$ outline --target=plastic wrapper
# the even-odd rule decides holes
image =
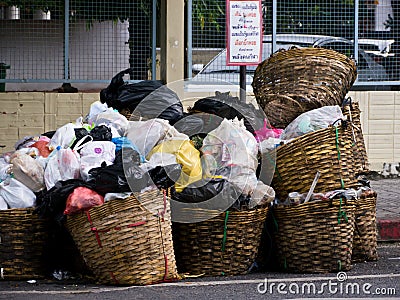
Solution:
[[[26,186],[21,182],[14,178],[10,178],[0,183],[0,195],[6,202],[9,208],[26,208],[35,206],[36,202],[36,195]]]
[[[12,157],[10,162],[12,166],[12,172],[14,177],[25,185],[34,192],[37,192],[45,188],[44,175],[44,170],[41,164],[29,155],[21,153],[15,153]]]
[[[152,154],[160,152],[165,153],[174,154],[176,158],[177,163],[181,164],[182,168],[181,175],[175,184],[175,188],[178,192],[182,191],[184,187],[193,182],[200,180],[202,177],[202,166],[200,158],[200,153],[193,145],[189,140],[168,140],[161,143],[155,147],[153,149],[148,155],[147,159],[151,159]]]
[[[72,214],[92,208],[92,207],[102,205],[104,202],[104,198],[96,192],[86,187],[76,187],[71,194],[67,197],[66,207],[64,211],[64,214],[68,215]]]
[[[308,111],[304,113],[299,116],[288,125],[281,134],[280,139],[284,140],[288,140],[317,130],[326,128],[333,124],[341,124],[336,120],[342,120],[344,117],[341,108],[337,105],[333,106],[326,106]]]

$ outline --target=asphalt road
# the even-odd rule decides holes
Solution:
[[[133,286],[127,287],[105,286],[71,280],[61,281],[54,280],[48,281],[39,280],[35,283],[30,283],[23,281],[0,281],[0,299],[152,299],[208,299],[276,299],[325,298],[340,299],[347,298],[360,299],[369,298],[392,299],[400,299],[400,243],[380,243],[378,248],[379,260],[374,262],[366,262],[354,264],[352,269],[346,273],[314,274],[293,274],[274,272],[254,273],[243,276],[225,277],[209,277],[186,279],[178,282],[161,284],[149,286]]]

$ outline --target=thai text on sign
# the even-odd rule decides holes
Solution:
[[[227,53],[227,65],[256,65],[261,62],[262,40],[262,25],[261,0],[249,1],[238,0],[234,1],[227,1]]]

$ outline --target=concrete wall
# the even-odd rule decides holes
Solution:
[[[7,146],[0,149],[1,153],[12,150],[15,142],[26,136],[33,135],[39,135],[44,132],[54,130],[67,123],[75,120],[81,116],[85,116],[89,111],[90,104],[99,99],[99,93],[77,93],[71,94],[36,92],[14,92],[9,93],[0,93],[0,145]],[[400,162],[400,92],[389,92],[350,92],[349,96],[360,103],[362,127],[371,168],[372,170],[381,171],[384,162]],[[177,91],[186,108],[197,99],[206,96],[199,94],[193,95],[183,94]],[[174,90],[174,86],[168,86]]]

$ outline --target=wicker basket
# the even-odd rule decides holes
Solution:
[[[273,214],[276,220],[277,228],[275,234],[275,238],[279,263],[283,270],[292,272],[321,273],[344,271],[351,269],[352,245],[354,229],[355,211],[355,205],[354,200],[347,200],[335,199],[332,201],[318,201],[289,206],[280,205],[273,208]]]
[[[371,190],[363,193],[356,203],[355,222],[355,227],[353,243],[353,254],[352,259],[354,262],[373,261],[378,259],[377,248],[377,235],[376,212],[376,202],[377,196],[376,192]]]
[[[227,211],[215,217],[208,220],[195,223],[173,223],[173,233],[178,269],[180,273],[189,273],[195,275],[217,276],[224,275],[229,276],[234,275],[247,274],[251,265],[255,262],[261,239],[262,230],[268,213],[268,206],[258,209],[242,211]]]
[[[309,191],[317,172],[320,172],[320,176],[314,192],[323,192],[338,189],[355,187],[357,184],[354,168],[353,145],[351,134],[349,127],[339,126],[331,126],[301,136],[294,139],[290,142],[277,148],[274,152],[265,154],[263,162],[268,163],[269,160],[265,156],[276,157],[276,163],[275,172],[272,181],[272,185],[279,199],[284,200],[287,196],[289,192],[294,192],[305,193]]]
[[[47,272],[46,257],[46,246],[49,238],[48,229],[48,222],[34,213],[34,208],[15,209],[0,210],[0,278],[7,280],[20,280],[44,278]]]
[[[349,100],[345,100],[342,110],[344,115],[348,118],[352,125],[351,131],[352,131],[353,144],[354,168],[357,174],[365,173],[369,171],[369,166],[367,153],[365,145],[364,138],[361,125],[361,112],[359,108],[359,103]]]
[[[340,105],[354,82],[357,75],[355,63],[348,57],[340,53],[333,50],[321,48],[293,48],[291,49],[278,51],[269,58],[259,64],[255,72],[252,84],[253,89],[257,102],[263,109],[272,125],[278,128],[284,128],[293,120],[302,113],[312,109],[328,105]]]
[[[124,285],[144,285],[178,279],[172,239],[172,234],[169,199],[158,190],[153,190],[135,196],[133,195],[125,199],[111,200],[100,206],[94,207],[85,213],[68,216],[66,225],[83,257],[99,283],[103,284]]]

